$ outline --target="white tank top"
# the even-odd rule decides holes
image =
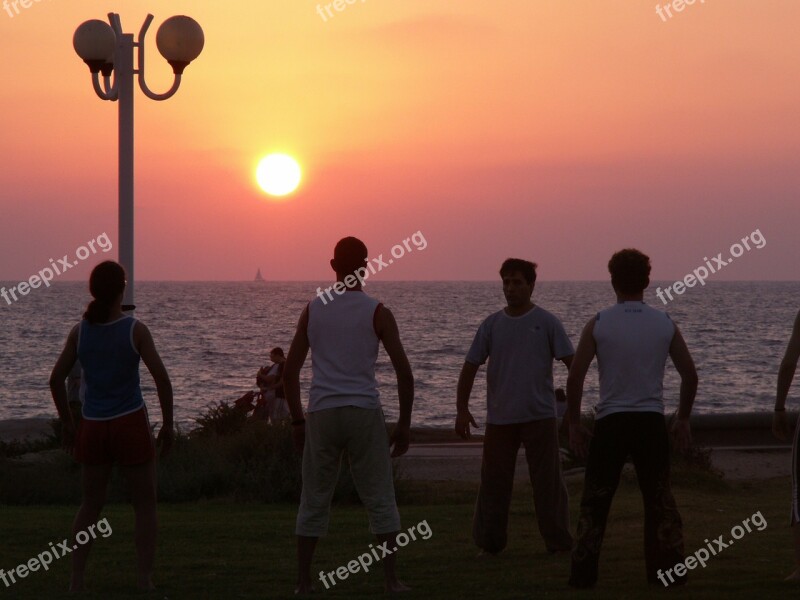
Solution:
[[[675,330],[674,324],[666,313],[650,307],[639,301],[631,301],[617,304],[598,313],[593,329],[598,363],[600,384],[600,401],[597,407],[596,419],[620,412],[664,412],[663,395],[663,380],[666,360]]]
[[[347,291],[340,295],[334,295],[332,300],[325,296],[325,303],[319,296],[309,304],[308,337],[311,349],[312,375],[308,412],[347,406],[374,409],[380,408],[379,393],[374,371],[380,342],[375,330],[375,319],[380,303],[361,291]]]

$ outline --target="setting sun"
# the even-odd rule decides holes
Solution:
[[[270,154],[261,160],[256,171],[256,178],[261,188],[268,194],[274,196],[284,196],[296,190],[301,180],[302,173],[299,165],[296,160],[286,154]]]

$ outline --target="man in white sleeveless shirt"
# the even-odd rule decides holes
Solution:
[[[356,489],[368,512],[371,529],[380,542],[387,592],[408,590],[398,579],[395,572],[395,538],[401,527],[393,483],[391,457],[400,456],[408,450],[414,390],[412,371],[400,339],[397,325],[392,312],[362,291],[361,283],[366,277],[367,247],[357,238],[347,237],[337,243],[331,265],[338,279],[332,295],[319,294],[302,312],[284,369],[284,389],[291,413],[295,444],[303,454],[302,476],[303,486],[296,527],[299,570],[297,593],[313,592],[310,568],[318,538],[327,534],[331,500],[338,480],[341,458],[346,454]],[[383,345],[397,374],[400,416],[390,440],[387,434],[374,373],[380,341]],[[310,348],[312,353],[312,379],[307,414],[304,419],[300,396],[299,374]],[[328,589],[333,574],[321,572],[320,579]]]
[[[524,445],[533,492],[538,527],[549,552],[571,551],[573,541],[569,529],[568,495],[561,469],[552,368],[554,360],[562,361],[569,368],[573,353],[573,347],[559,319],[531,301],[536,278],[536,264],[522,259],[507,259],[500,270],[507,307],[487,317],[480,326],[464,363],[458,383],[456,433],[464,439],[470,438],[470,424],[478,427],[468,408],[469,399],[478,367],[488,360],[487,379],[487,421],[484,439],[480,486],[473,519],[473,540],[483,553],[496,554],[506,548],[508,518],[519,446]]]
[[[790,426],[786,411],[785,405],[800,356],[800,312],[798,312],[795,320],[792,334],[779,369],[773,426],[773,433],[780,439],[787,442],[790,437]],[[790,526],[793,532],[795,559],[796,564],[794,572],[787,577],[787,581],[800,582],[800,435],[800,419],[796,424],[793,438],[792,463],[792,493]]]
[[[625,249],[613,255],[608,266],[618,303],[600,312],[585,326],[569,372],[567,390],[570,443],[577,456],[586,457],[586,435],[580,423],[580,410],[585,376],[596,354],[599,368],[600,401],[597,407],[593,434],[589,448],[577,535],[569,583],[572,587],[585,588],[594,586],[598,576],[599,555],[610,507],[627,457],[632,457],[644,503],[645,520],[644,524],[646,576],[651,585],[686,583],[686,575],[672,574],[672,570],[684,557],[682,522],[670,489],[669,440],[664,416],[663,379],[667,356],[671,358],[681,378],[679,411],[674,428],[678,449],[687,450],[691,444],[689,419],[697,388],[697,375],[691,355],[678,328],[667,315],[644,304],[643,293],[649,284],[650,258],[635,249]]]

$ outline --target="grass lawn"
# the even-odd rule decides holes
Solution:
[[[614,503],[602,555],[600,582],[594,591],[578,593],[566,588],[569,556],[548,556],[536,530],[530,486],[517,486],[512,507],[508,549],[498,557],[478,560],[470,535],[475,485],[452,488],[439,484],[419,495],[429,501],[400,506],[405,529],[425,519],[433,532],[432,538],[412,542],[399,554],[399,572],[406,583],[414,588],[410,598],[649,598],[669,595],[690,598],[798,598],[800,588],[781,582],[793,565],[789,520],[789,485],[786,479],[740,484],[681,483],[674,490],[684,521],[687,556],[721,534],[730,539],[730,529],[759,510],[768,523],[766,529],[750,533],[709,561],[706,568],[692,570],[688,587],[681,589],[650,588],[645,584],[642,545],[642,507],[635,482],[628,478],[622,483]],[[288,505],[247,504],[219,501],[160,505],[161,526],[156,576],[159,593],[139,595],[134,588],[133,516],[128,505],[110,505],[104,513],[114,533],[96,541],[90,558],[88,598],[290,598],[296,573],[293,528],[296,508]],[[8,571],[65,538],[76,507],[54,506],[0,507],[0,566]],[[374,540],[368,532],[365,512],[358,506],[335,506],[329,535],[318,547],[314,570],[332,571],[365,552]],[[0,598],[58,598],[67,596],[69,557],[56,561],[47,572],[39,570],[7,588],[0,582]],[[381,568],[366,574],[359,572],[326,591],[320,582],[316,596],[349,599],[382,595]],[[576,522],[579,483],[570,487],[573,528]]]

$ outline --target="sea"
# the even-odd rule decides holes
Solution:
[[[278,345],[288,351],[300,312],[324,282],[143,282],[136,284],[136,316],[149,327],[173,382],[176,422],[188,429],[210,404],[234,400],[255,387],[256,371],[268,362],[268,349]],[[733,413],[772,409],[778,370],[800,302],[800,282],[711,282],[690,288],[666,306],[655,296],[656,286],[665,287],[672,282],[654,282],[645,294],[645,302],[669,313],[682,331],[697,366],[700,380],[695,413]],[[484,282],[370,282],[364,290],[393,310],[415,375],[414,426],[453,427],[456,410],[456,387],[461,365],[481,321],[505,305],[500,281]],[[49,288],[37,288],[10,305],[0,298],[0,420],[56,415],[48,387],[48,377],[72,326],[79,320],[90,297],[85,282],[56,282]],[[538,281],[533,302],[558,316],[576,347],[582,327],[598,311],[616,302],[609,282]],[[396,418],[398,403],[394,373],[385,351],[381,349],[376,369],[386,419]],[[483,422],[486,403],[485,369],[479,371],[470,406],[479,423]],[[665,382],[665,403],[668,411],[677,410],[680,379],[668,360]],[[154,423],[161,419],[153,379],[141,365],[142,388]],[[590,369],[584,392],[584,409],[590,409],[598,400],[597,364]],[[555,386],[566,386],[566,367],[559,362],[554,365]],[[309,357],[301,375],[303,397],[306,401],[311,370]],[[8,288],[16,282],[0,282]]]

